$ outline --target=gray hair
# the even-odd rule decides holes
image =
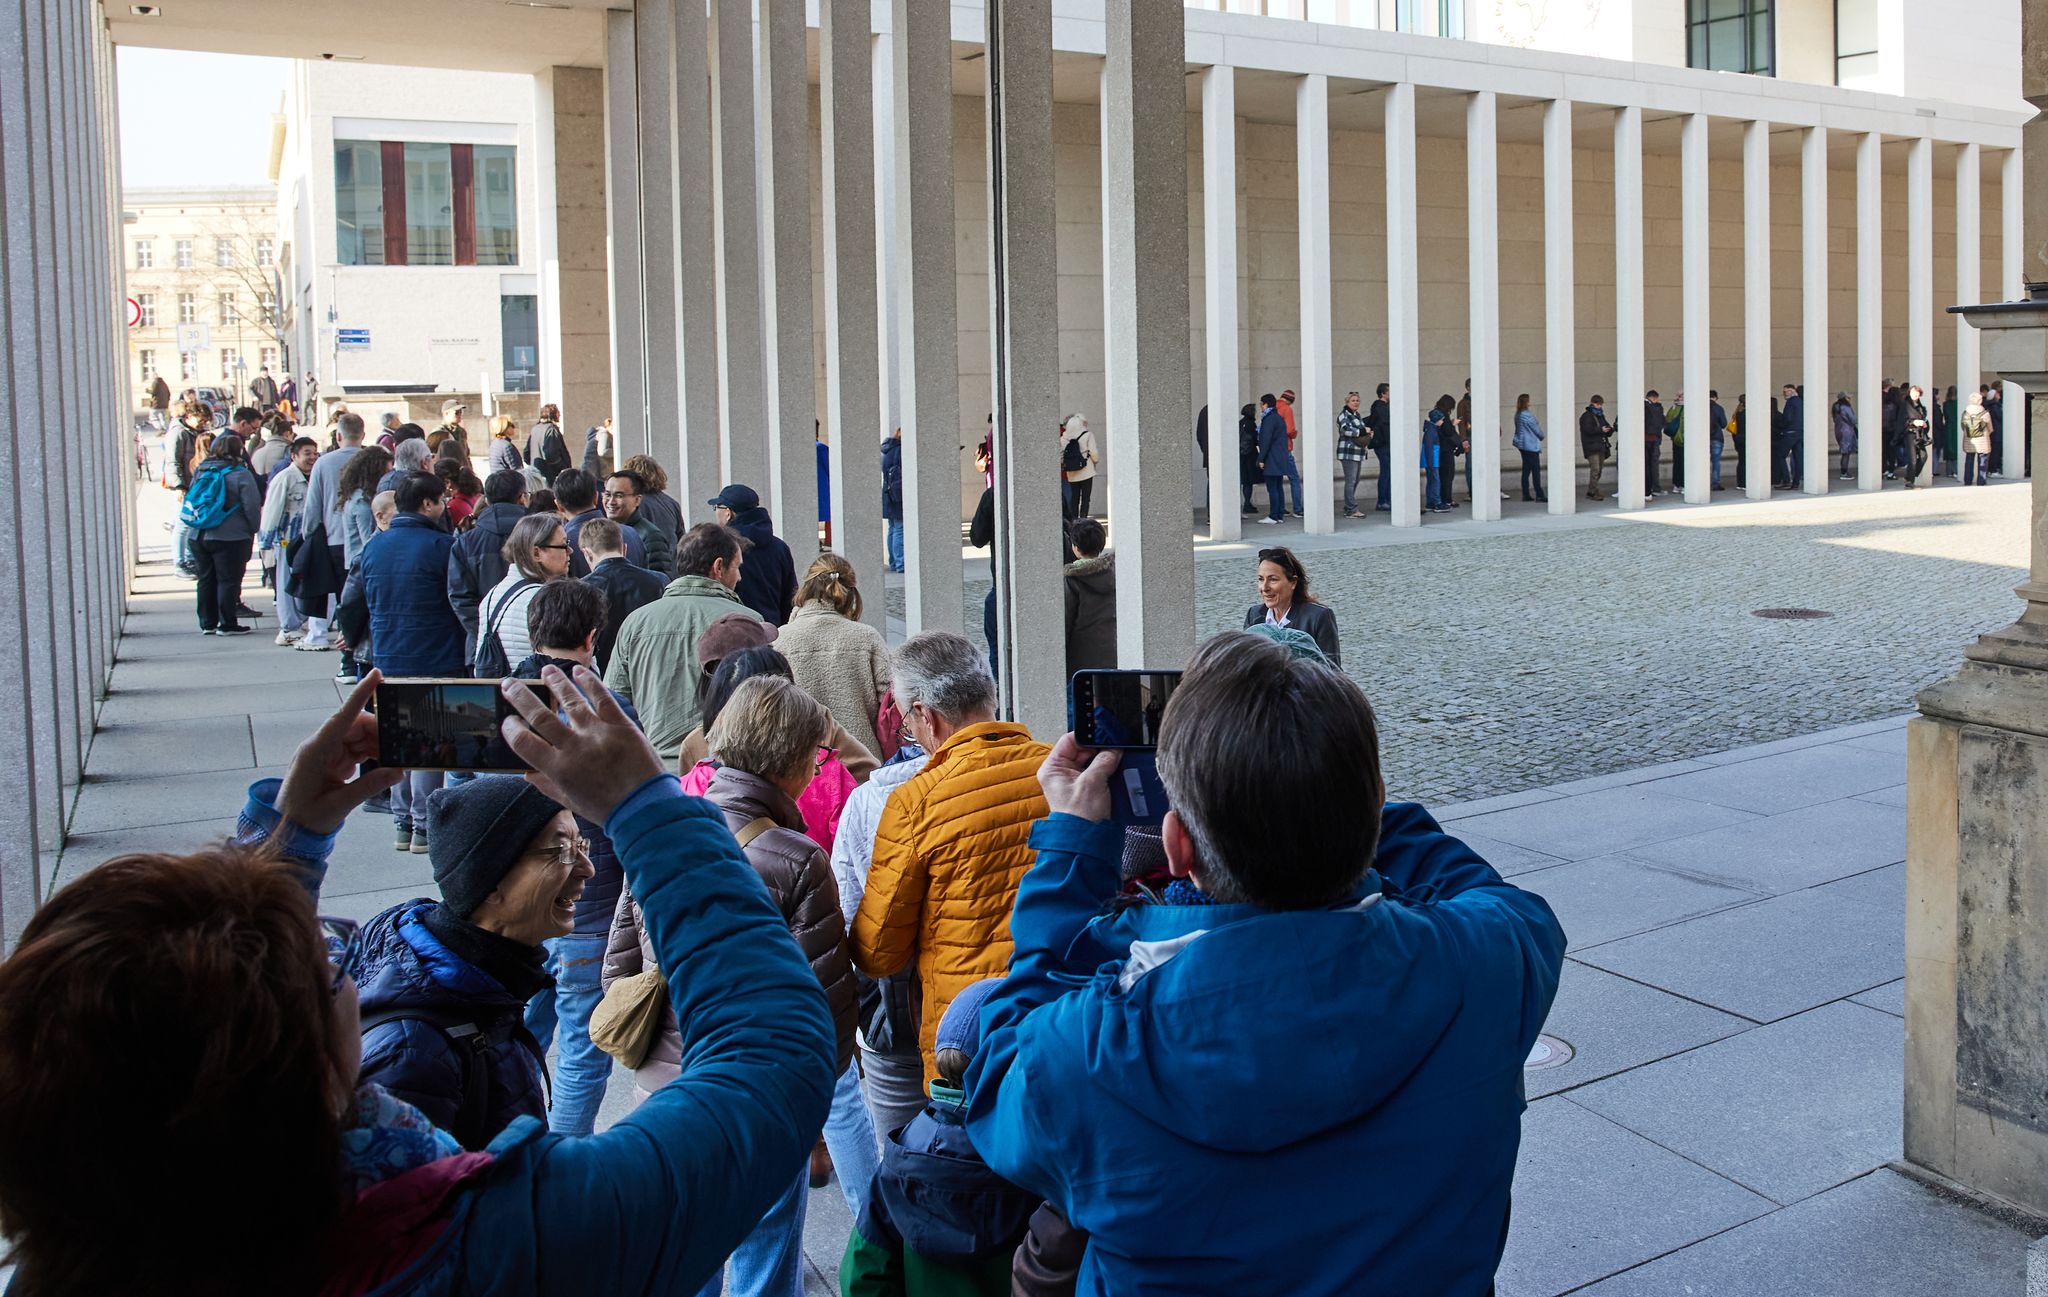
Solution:
[[[363,438],[364,428],[361,416],[353,413],[346,412],[341,414],[336,421],[337,436],[340,440],[349,444],[359,444]]]
[[[393,465],[395,470],[406,472],[418,472],[427,471],[433,454],[424,439],[414,438],[399,444],[393,452]]]
[[[923,703],[955,726],[965,723],[967,718],[992,710],[996,696],[996,684],[983,657],[964,636],[947,632],[927,632],[910,638],[894,652],[892,667],[892,689],[899,707],[907,713],[914,704]]]
[[[826,708],[790,680],[775,675],[760,675],[743,680],[720,710],[706,741],[721,764],[771,780],[787,779],[813,766],[831,723]]]

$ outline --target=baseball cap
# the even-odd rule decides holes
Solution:
[[[737,513],[759,507],[759,496],[751,487],[736,483],[726,485],[719,494],[707,502],[715,507],[722,506]]]

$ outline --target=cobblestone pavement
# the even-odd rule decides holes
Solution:
[[[1365,688],[1379,715],[1390,796],[1436,803],[1469,800],[1794,736],[1907,711],[1917,690],[1952,670],[1974,636],[2012,621],[2021,608],[2012,591],[2025,574],[2029,485],[2020,484],[1732,504],[1614,516],[1577,530],[1322,551],[1305,557],[1315,594],[1338,614],[1346,668]],[[1197,625],[1203,636],[1238,626],[1253,597],[1250,561],[1232,558],[1197,563]],[[978,643],[986,580],[967,583],[966,624]],[[1753,609],[1813,607],[1835,615],[1812,621],[1766,620]],[[890,590],[891,616],[902,616],[902,590]]]

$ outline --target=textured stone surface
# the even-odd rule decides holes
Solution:
[[[1519,885],[1547,899],[1567,933],[1569,950],[1580,950],[1758,900],[1759,894],[1722,883],[1687,876],[1622,856],[1610,856],[1567,864],[1519,879]]]
[[[1531,1098],[1570,1089],[1665,1058],[1750,1028],[1750,1022],[1570,959],[1563,966],[1558,993],[1544,1027],[1545,1033],[1563,1040],[1574,1049],[1572,1060],[1560,1066],[1525,1073],[1525,1093]]]
[[[1760,892],[1780,893],[1811,886],[1903,860],[1905,853],[1904,809],[1847,798],[1638,847],[1633,851],[1639,858]]]

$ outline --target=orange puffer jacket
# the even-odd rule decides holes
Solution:
[[[899,972],[915,957],[924,999],[919,1040],[927,1084],[936,1077],[934,1045],[937,1025],[951,1000],[974,981],[1003,974],[1011,956],[1010,915],[1022,875],[1035,858],[1027,843],[1031,827],[1049,811],[1035,776],[1049,749],[1020,725],[990,721],[961,728],[934,753],[924,770],[891,793],[880,820],[870,872],[852,930],[853,961],[862,972],[876,978]]]

